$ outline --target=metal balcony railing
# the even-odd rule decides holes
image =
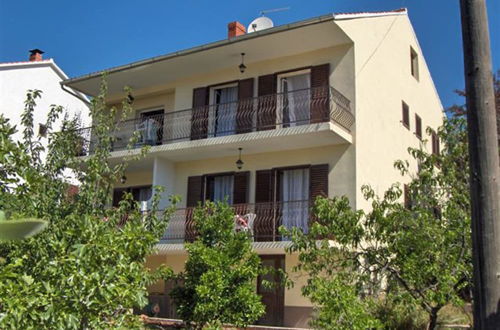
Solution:
[[[331,121],[349,130],[354,122],[354,117],[350,108],[350,101],[337,90],[326,86],[273,94],[240,100],[232,102],[210,105],[184,110],[146,116],[124,121],[118,123],[112,150],[122,150],[126,148],[130,139],[135,133],[139,134],[139,139],[136,144],[137,148],[143,145],[156,145],[253,132],[257,131],[284,128]],[[95,142],[95,138],[92,133],[92,126],[80,130],[82,145],[79,155],[87,155],[93,152]]]
[[[278,228],[283,225],[287,228],[298,227],[307,232],[311,219],[311,203],[307,200],[302,201],[278,202],[233,205],[234,213],[240,215],[255,214],[254,222],[249,224],[250,229],[249,232],[254,241],[281,241],[285,239],[279,234]],[[195,208],[177,209],[171,218],[167,229],[161,241],[165,243],[179,243],[190,242],[195,239],[197,234],[195,228],[193,216]]]

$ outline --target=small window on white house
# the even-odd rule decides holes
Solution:
[[[418,55],[416,51],[411,47],[410,48],[410,54],[411,68],[411,72],[412,76],[416,78],[418,81],[419,77],[419,64]]]
[[[39,124],[39,126],[38,135],[42,137],[47,137],[48,128],[47,127],[45,124]]]
[[[403,100],[402,105],[402,124],[408,129],[410,129],[410,122],[409,111],[409,107]]]

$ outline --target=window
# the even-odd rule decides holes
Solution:
[[[42,137],[46,137],[47,135],[48,130],[47,126],[43,124],[39,124],[39,126],[38,135]]]
[[[131,193],[134,201],[139,202],[146,202],[150,200],[152,196],[152,189],[150,185],[146,186],[129,187],[123,188],[115,188],[113,191],[113,198],[112,207],[118,207],[119,203],[123,198],[123,193]]]
[[[420,140],[422,137],[422,122],[420,117],[416,114],[415,115],[415,134]]]
[[[137,125],[137,130],[141,133],[141,138],[140,142],[146,145],[157,145],[162,143],[163,137],[164,110],[148,110],[140,113],[140,117],[139,122]]]
[[[280,111],[278,114],[284,127],[288,127],[300,125],[309,124],[310,119],[311,79],[310,70],[303,70],[299,71],[294,71],[278,75],[278,90],[280,94],[279,101],[279,107]]]
[[[439,155],[440,153],[440,143],[439,138],[436,132],[432,132],[432,153],[435,155]]]
[[[416,78],[418,81],[419,77],[419,70],[418,55],[415,50],[411,47],[410,48],[410,56],[411,68],[411,72],[412,76]]]
[[[234,174],[228,175],[222,175],[206,176],[206,199],[213,201],[224,201],[227,199],[227,204],[233,204],[234,184]]]
[[[409,129],[410,129],[410,122],[409,111],[409,107],[403,100],[402,105],[402,122],[405,127]]]
[[[229,85],[212,87],[210,93],[210,105],[211,103],[209,118],[209,132],[210,136],[223,136],[236,134],[236,114],[238,106],[238,88],[237,84],[231,84]]]

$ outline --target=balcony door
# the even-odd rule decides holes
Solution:
[[[282,127],[289,127],[307,124],[310,122],[311,90],[311,79],[310,70],[302,70],[278,75],[278,84],[280,96],[279,99],[279,109],[278,116],[281,116]]]
[[[206,181],[206,190],[207,194],[206,199],[213,201],[227,201],[227,203],[231,205],[233,204],[234,186],[234,174],[228,175],[221,175],[207,176]]]
[[[302,229],[306,234],[308,230],[310,198],[310,188],[309,178],[310,170],[308,166],[307,168],[302,168],[279,171],[279,183],[281,187],[279,187],[281,207],[281,224],[288,229],[295,227]]]
[[[155,110],[151,111],[144,111],[140,113],[140,120],[137,129],[140,133],[141,137],[141,143],[148,145],[157,145],[162,143],[163,137],[164,111],[165,110]]]
[[[328,182],[329,164],[321,164],[317,165],[303,165],[291,167],[283,167],[256,171],[255,208],[256,217],[254,227],[255,241],[270,241],[283,240],[277,229],[282,225],[288,228],[297,227],[307,233],[312,218],[310,212],[311,203],[315,200],[317,196],[328,196]]]
[[[211,87],[211,110],[209,116],[209,125],[210,129],[209,132],[211,136],[223,136],[236,134],[236,119],[238,107],[238,84],[232,84],[219,87]]]

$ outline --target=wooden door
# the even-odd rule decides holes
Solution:
[[[258,324],[265,325],[279,326],[283,325],[284,313],[284,287],[280,282],[280,275],[276,272],[271,272],[271,273],[259,276],[257,283],[257,293],[262,297],[262,301],[265,306],[265,314],[258,320]],[[284,270],[285,264],[285,255],[260,255],[263,267],[269,267],[275,270]],[[263,285],[263,279],[273,284],[272,288]]]

